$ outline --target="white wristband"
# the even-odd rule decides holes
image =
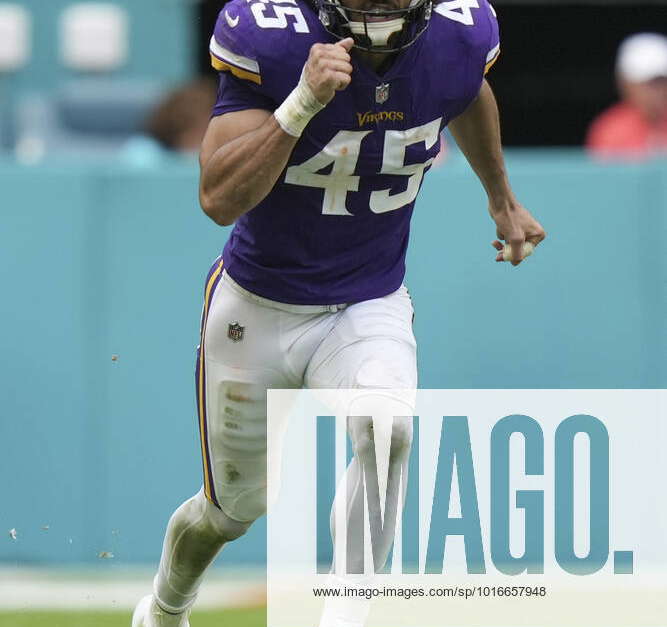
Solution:
[[[304,129],[311,119],[325,106],[317,100],[307,83],[303,72],[298,84],[281,105],[275,110],[274,115],[281,128],[287,133],[295,137],[300,137]]]

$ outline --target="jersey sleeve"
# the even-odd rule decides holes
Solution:
[[[235,2],[228,2],[219,15],[210,42],[209,49],[212,66],[220,73],[220,79],[216,102],[213,108],[213,116],[221,115],[229,112],[250,109],[265,109],[273,111],[277,106],[267,94],[263,86],[260,57],[253,42],[253,32],[249,17],[242,4]]]
[[[488,50],[486,58],[486,62],[484,72],[485,76],[489,72],[500,56],[500,46],[499,27],[496,13],[494,7],[489,3],[485,3],[488,14],[489,31]]]
[[[221,70],[219,79],[219,83],[216,102],[213,108],[212,116],[217,116],[231,112],[249,109],[262,109],[273,111],[276,109],[276,104],[269,98],[243,81],[236,78],[233,74]]]
[[[306,0],[290,0],[289,6],[265,2],[256,2],[248,0],[228,0],[220,11],[209,46],[211,63],[221,76],[220,87],[214,114],[243,109],[260,108],[274,111],[285,99],[298,83],[311,46],[320,39],[322,28],[316,13],[306,4]]]
[[[227,72],[242,80],[261,85],[262,81],[260,66],[252,35],[251,25],[249,24],[248,15],[237,2],[229,2],[219,13],[209,47],[211,62],[214,68],[221,72]]]

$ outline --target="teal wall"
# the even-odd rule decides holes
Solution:
[[[1,475],[0,532],[16,527],[18,541],[0,540],[0,564],[94,562],[99,551],[113,551],[116,557],[104,563],[107,568],[157,560],[165,521],[179,503],[198,489],[200,478],[193,372],[204,276],[228,233],[207,220],[197,207],[195,164],[170,162],[153,169],[133,169],[121,166],[46,165],[30,168],[0,163],[0,285],[0,471]],[[667,308],[667,256],[661,251],[667,238],[667,163],[602,166],[576,153],[510,153],[510,165],[515,191],[549,231],[549,240],[520,268],[494,263],[494,232],[480,187],[467,167],[457,160],[428,175],[414,218],[407,282],[415,302],[421,387],[444,388],[485,387],[630,388],[667,387],[665,312]],[[225,549],[225,560],[250,563],[263,560],[263,521],[244,540]]]

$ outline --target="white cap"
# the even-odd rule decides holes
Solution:
[[[620,46],[617,59],[617,72],[624,79],[634,82],[644,82],[660,77],[667,77],[667,36],[655,33],[640,33],[627,38]]]

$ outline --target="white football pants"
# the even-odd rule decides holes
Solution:
[[[291,305],[272,301],[248,292],[231,279],[217,259],[206,280],[201,342],[197,359],[196,382],[204,477],[204,490],[181,506],[172,516],[167,530],[160,567],[155,583],[156,598],[165,610],[176,612],[188,607],[194,600],[203,572],[224,544],[242,535],[251,523],[266,512],[266,390],[270,388],[341,388],[369,390],[369,398],[360,400],[359,411],[349,415],[361,415],[372,400],[372,391],[390,388],[411,389],[417,388],[416,345],[412,329],[413,310],[410,296],[404,286],[388,296],[352,304],[328,305]],[[375,461],[372,420],[366,424],[357,420],[349,429],[354,455],[343,483],[361,484],[364,464]],[[396,486],[409,454],[412,432],[411,418],[394,424],[386,487]],[[390,411],[395,416],[412,416],[413,408],[397,399]],[[391,544],[391,540],[378,552],[378,561],[386,560]],[[363,501],[350,507],[351,516],[363,512]],[[364,489],[356,490],[359,500],[364,498]],[[341,616],[341,621],[356,622],[352,617]]]

